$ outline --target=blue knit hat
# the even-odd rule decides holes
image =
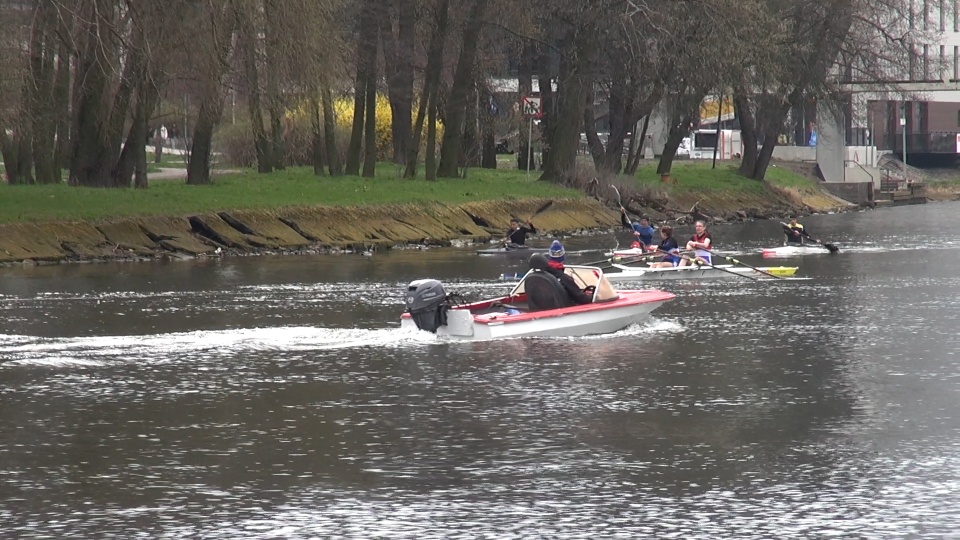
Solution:
[[[549,258],[554,261],[563,262],[565,258],[565,250],[563,245],[558,240],[554,240],[551,245],[549,249]]]

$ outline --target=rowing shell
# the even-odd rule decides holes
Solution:
[[[818,245],[789,245],[772,248],[766,248],[762,250],[762,256],[766,258],[800,256],[805,255],[828,254],[831,252],[826,248]]]
[[[621,272],[604,274],[610,282],[646,280],[734,278],[738,275],[751,278],[757,277],[762,278],[769,276],[750,268],[730,265],[698,266],[655,268],[643,267],[633,267],[617,264],[612,264]],[[778,277],[787,277],[794,276],[799,267],[779,267],[757,267],[762,271]]]
[[[523,253],[529,252],[530,247],[525,245],[520,245],[516,246],[502,247],[475,250],[478,255],[493,255],[500,254]]]

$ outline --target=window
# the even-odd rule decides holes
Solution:
[[[939,22],[940,20],[939,28],[940,32],[944,32],[946,28],[947,8],[945,0],[939,0]]]
[[[940,44],[940,50],[938,66],[938,73],[937,80],[941,81],[945,80],[944,72],[946,64],[945,61],[945,46]]]
[[[907,68],[909,71],[907,78],[908,81],[913,81],[917,80],[917,49],[913,47],[910,47],[910,50],[907,56]]]
[[[923,61],[922,65],[923,69],[922,78],[923,81],[928,81],[931,79],[929,65],[929,46],[925,44],[923,47]]]
[[[960,46],[954,45],[953,48],[953,81],[960,80]]]
[[[930,21],[929,12],[929,0],[923,0],[922,10],[923,24],[923,29],[928,31],[929,27],[929,19]]]
[[[957,125],[959,129],[960,127],[960,110],[958,110],[957,115]]]
[[[953,13],[953,17],[954,25],[953,23],[954,32],[960,32],[960,0],[954,0],[953,5],[954,6]]]

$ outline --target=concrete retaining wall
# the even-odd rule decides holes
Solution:
[[[875,191],[873,182],[867,181],[865,182],[826,182],[821,185],[827,190],[838,197],[856,204],[860,206],[873,206],[875,203]]]

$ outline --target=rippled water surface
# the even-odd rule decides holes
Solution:
[[[714,227],[716,241],[746,262],[799,265],[803,280],[676,282],[656,284],[678,295],[648,322],[605,337],[450,343],[398,328],[402,288],[412,279],[430,276],[471,297],[496,295],[510,287],[498,275],[523,269],[523,258],[479,257],[469,248],[337,256],[240,258],[191,262],[0,269],[0,536],[26,538],[480,538],[957,537],[960,526],[960,276],[960,241],[953,226],[960,204],[945,203],[805,219],[813,234],[841,246],[841,253],[764,262],[753,253],[780,240],[775,222]],[[616,241],[608,234],[567,240],[570,261],[597,261]]]

